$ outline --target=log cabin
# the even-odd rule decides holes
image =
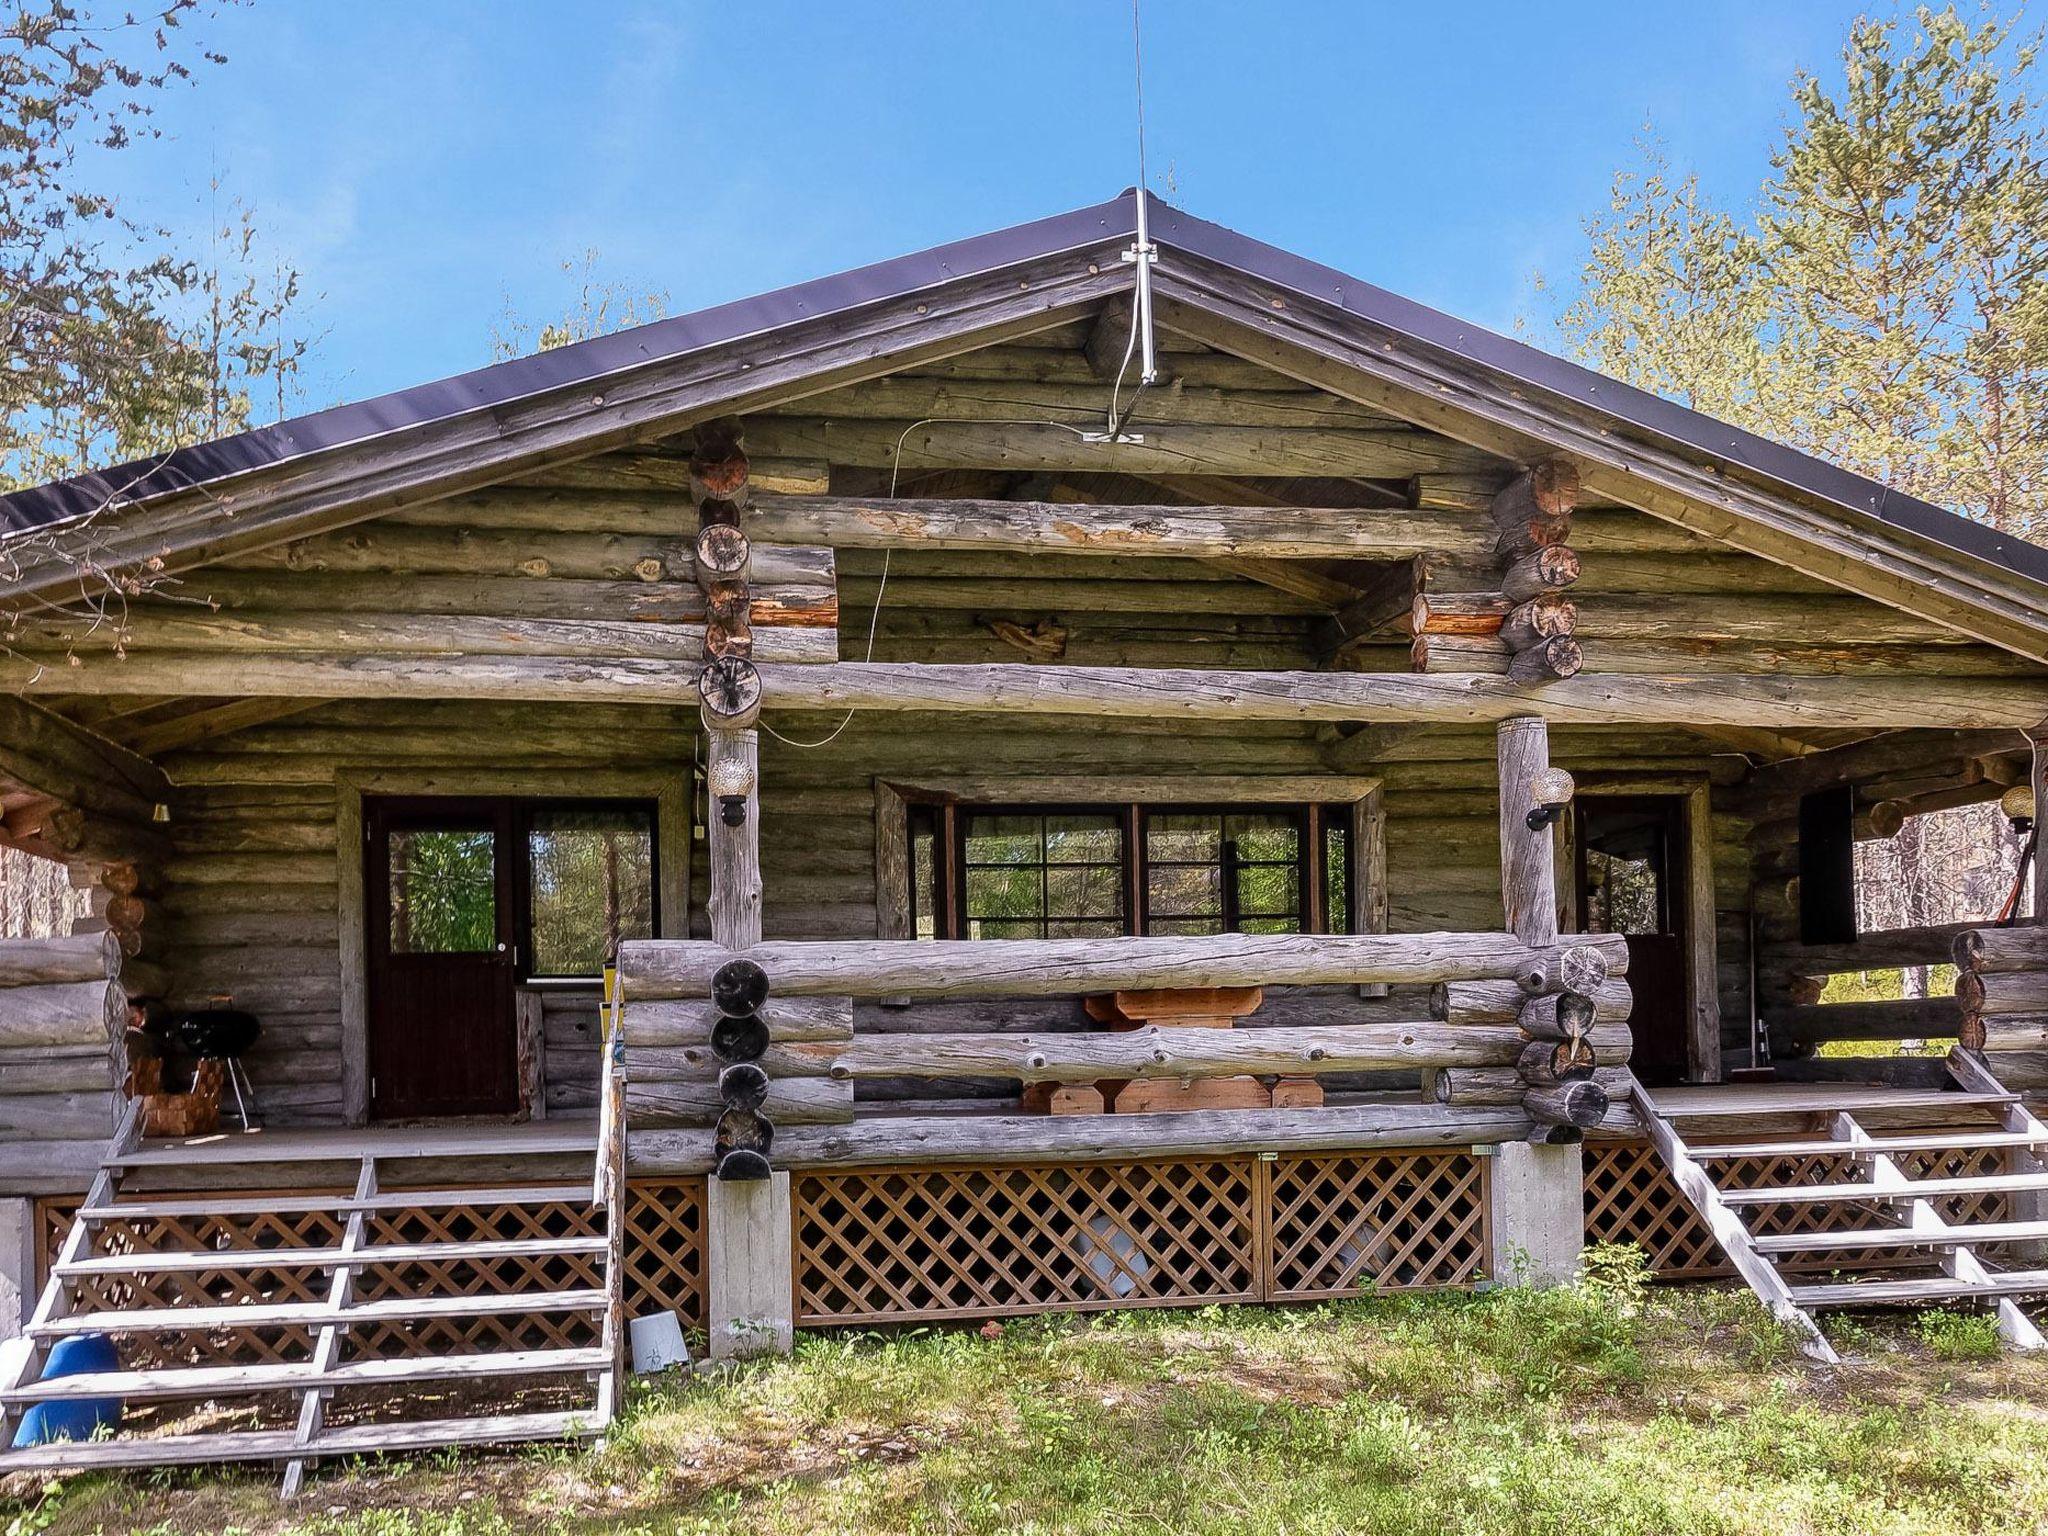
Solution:
[[[6,1420],[113,1401],[116,1434],[6,1451],[7,1468],[272,1460],[292,1490],[318,1460],[389,1448],[594,1435],[611,1419],[635,1326],[675,1317],[715,1354],[786,1348],[799,1329],[1563,1280],[1587,1240],[1640,1242],[1661,1276],[1736,1275],[1823,1361],[1822,1308],[1942,1300],[1993,1307],[2009,1341],[2040,1345],[2024,1299],[2048,1292],[2048,1136],[2027,1095],[2048,1086],[2048,943],[2030,833],[2048,699],[2048,552],[1129,191],[1100,205],[0,499],[0,835],[66,865],[90,904],[71,937],[0,942],[0,1213],[6,1217]],[[1854,900],[1857,850],[1945,809],[1990,801],[2010,899],[1966,922],[1873,929]],[[1826,1001],[1831,975],[1953,962],[1954,997]],[[458,1418],[417,1401],[457,1376],[484,1397]],[[247,1405],[195,1428],[179,1415],[196,1399]]]

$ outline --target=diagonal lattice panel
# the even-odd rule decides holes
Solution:
[[[798,1322],[816,1324],[1247,1300],[1260,1296],[1260,1270],[1253,1196],[1255,1163],[1241,1157],[1107,1165],[888,1169],[798,1173],[793,1190]]]
[[[676,1311],[686,1328],[702,1328],[707,1310],[704,1235],[705,1179],[700,1178],[658,1182],[633,1182],[629,1187],[624,1245],[626,1307],[628,1317],[641,1317],[657,1311]]]
[[[1377,1290],[1433,1288],[1466,1285],[1480,1277],[1488,1261],[1484,1160],[1462,1152],[1396,1152],[1379,1154],[1320,1154],[1280,1157],[1270,1165],[1271,1299],[1310,1299],[1359,1294]]]

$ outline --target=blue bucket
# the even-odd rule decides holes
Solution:
[[[58,1441],[85,1441],[94,1438],[99,1429],[117,1429],[123,1412],[118,1398],[78,1398],[34,1403],[23,1417],[13,1442],[14,1449],[22,1449]],[[53,1347],[40,1379],[49,1380],[67,1376],[119,1370],[119,1359],[112,1341],[106,1335],[82,1334],[65,1338]]]

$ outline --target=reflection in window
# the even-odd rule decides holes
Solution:
[[[1148,932],[1164,935],[1203,935],[1225,932],[1290,933],[1303,931],[1302,908],[1303,835],[1300,820],[1287,813],[1152,812],[1146,815],[1146,923]]]
[[[1664,932],[1659,869],[1650,857],[1618,854],[1591,848],[1586,854],[1587,908],[1585,926],[1587,932],[1652,935]]]
[[[976,939],[1114,936],[1123,932],[1123,834],[1120,818],[1112,813],[1031,813],[970,814],[965,819],[962,860],[967,936]]]
[[[393,954],[472,953],[495,949],[497,931],[494,835],[490,830],[394,830],[388,840],[390,947]]]
[[[527,838],[532,958],[530,973],[539,976],[597,975],[614,959],[620,941],[654,936],[653,830],[650,814],[640,809],[563,807],[535,809],[530,815]]]
[[[1323,843],[1325,895],[1325,931],[1332,933],[1347,933],[1351,931],[1351,909],[1350,896],[1352,869],[1349,807],[1337,805],[1323,808]]]

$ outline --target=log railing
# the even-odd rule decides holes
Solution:
[[[730,1107],[719,1081],[729,1062],[715,1037],[733,1016],[711,998],[736,963],[760,967],[768,993],[755,1012],[766,1042],[753,1061],[767,1077],[759,1112],[776,1127],[774,1162],[1044,1154],[1051,1144],[1128,1153],[1182,1145],[1197,1128],[1214,1141],[1273,1147],[1487,1140],[1527,1134],[1529,1022],[1507,999],[1537,1000],[1529,1015],[1555,1017],[1589,973],[1626,970],[1626,942],[1602,935],[1550,949],[1533,948],[1502,932],[1336,936],[1305,935],[980,942],[763,942],[738,953],[707,941],[639,941],[621,948],[625,1035],[633,1064],[626,1100],[636,1167],[677,1170],[711,1161],[710,1127]],[[1121,1032],[969,1030],[911,1034],[857,1034],[854,999],[1053,997],[1154,989],[1439,983],[1454,1003],[1443,1019],[1222,1029],[1152,1025]],[[1513,1076],[1516,1094],[1455,1096],[1442,1103],[1387,1102],[1307,1108],[1072,1117],[1092,1124],[1021,1115],[922,1115],[891,1109],[855,1118],[854,1083],[861,1078],[1007,1078],[1026,1084],[1254,1076],[1311,1077],[1385,1069]],[[1627,986],[1616,978],[1597,985],[1588,1039],[1603,1065],[1627,1060]]]
[[[1963,1015],[1955,997],[1945,995],[1864,1001],[1822,1002],[1821,997],[1831,976],[1946,964],[1960,937],[1979,930],[1974,924],[1948,924],[1868,933],[1853,942],[1826,944],[1766,944],[1759,947],[1757,966],[1758,1007],[1775,1050],[1798,1052],[1829,1042],[1909,1040],[1956,1036]]]
[[[1973,928],[1960,933],[1953,942],[1953,958],[1959,972],[1955,990],[1958,1041],[1964,1048],[1996,1053],[2048,1051],[2048,927],[2019,926],[2007,928]]]

